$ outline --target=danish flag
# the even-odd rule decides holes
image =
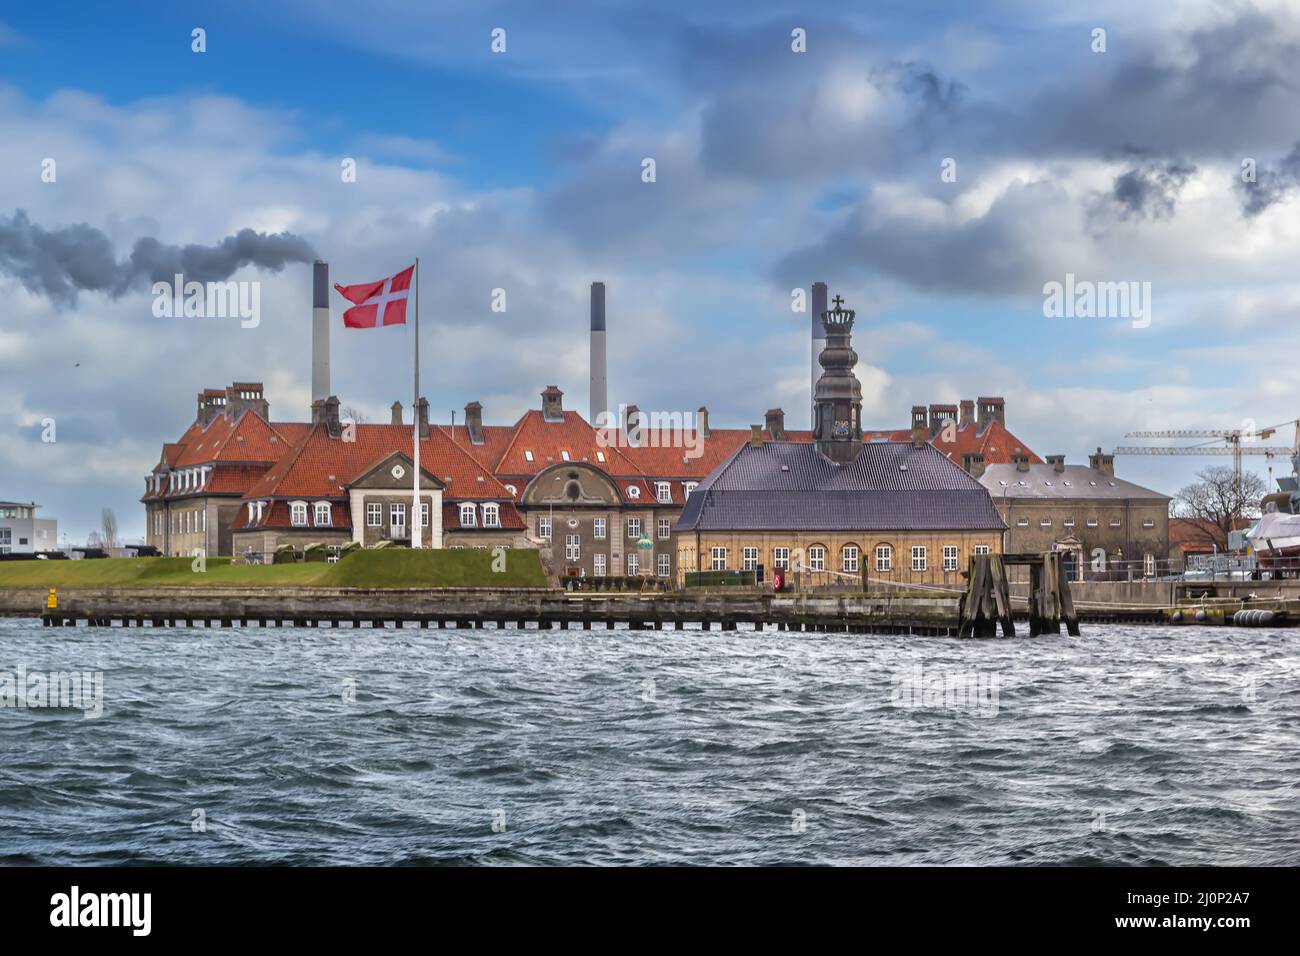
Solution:
[[[352,328],[371,328],[381,325],[405,324],[407,303],[414,269],[414,265],[391,277],[373,282],[346,286],[335,284],[334,288],[355,306],[343,312],[344,326]]]

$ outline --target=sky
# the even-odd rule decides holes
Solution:
[[[564,389],[566,406],[587,413],[587,292],[594,279],[607,285],[610,401],[685,412],[707,404],[713,424],[744,427],[779,405],[793,428],[808,423],[808,315],[793,311],[793,290],[823,280],[858,313],[854,336],[868,427],[906,427],[910,406],[1001,394],[1009,426],[1032,450],[1081,462],[1096,448],[1130,444],[1128,430],[1264,427],[1300,416],[1300,285],[1294,260],[1300,234],[1300,12],[1292,2],[829,2],[727,1],[699,4],[574,0],[561,4],[418,0],[234,2],[188,5],[142,0],[128,4],[52,3],[0,7],[0,499],[38,501],[75,543],[112,507],[126,541],[144,534],[143,477],[193,419],[196,392],[236,381],[264,381],[273,420],[306,420],[310,402],[310,259],[328,259],[333,283],[369,282],[421,260],[421,384],[435,420],[448,423],[471,399],[483,402],[486,423],[512,424],[550,383]],[[411,402],[409,329],[342,330],[342,299],[333,296],[333,392],[371,421],[386,421],[391,401]],[[150,283],[177,263],[259,286],[261,321],[155,316]],[[1045,315],[1046,287],[1066,279],[1151,284],[1147,318]],[[1117,473],[1170,495],[1220,458],[1130,456],[1118,460]]]

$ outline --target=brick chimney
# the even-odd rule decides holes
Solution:
[[[403,407],[400,401],[394,401],[391,406],[391,425],[403,425],[403,420],[402,415]]]
[[[629,447],[637,447],[641,445],[642,429],[642,417],[638,406],[634,404],[629,404],[624,407],[623,428]]]
[[[1099,446],[1095,453],[1089,456],[1089,467],[1102,472],[1110,477],[1114,477],[1114,458],[1113,454],[1104,454]]]
[[[427,399],[420,397],[417,403],[416,410],[418,426],[418,434],[421,439],[425,439],[429,437],[428,405]]]
[[[1054,467],[1054,471],[1059,474],[1064,472],[1066,455],[1060,454],[1058,455],[1051,455],[1045,456],[1045,461]]]
[[[466,428],[471,444],[481,445],[485,442],[482,421],[482,405],[477,401],[471,401],[464,408]]]
[[[340,406],[339,399],[335,396],[331,396],[326,399],[313,401],[311,405],[312,415],[312,424],[324,426],[329,437],[338,438],[341,434],[341,427],[339,410]]]
[[[772,441],[782,442],[786,441],[786,437],[784,425],[784,413],[782,408],[774,408],[767,411],[765,417],[766,429],[771,436]]]
[[[929,409],[929,429],[931,437],[936,436],[943,428],[946,421],[956,421],[958,410],[957,406],[949,404],[930,404]]]
[[[751,433],[748,444],[752,448],[762,448],[764,443],[762,431],[762,426],[755,424],[751,426]]]
[[[1011,456],[1012,461],[1015,465],[1018,472],[1028,472],[1030,461],[1028,455],[1021,451],[1016,451]]]
[[[709,417],[709,409],[705,406],[700,406],[697,412],[696,428],[706,437],[710,435]]]
[[[928,441],[929,433],[926,405],[913,405],[911,413],[911,421],[912,441],[915,447],[921,447]]]
[[[966,426],[975,424],[975,402],[972,400],[960,400],[960,406],[958,428],[965,428]]]
[[[214,418],[224,410],[226,403],[226,391],[222,389],[206,389],[197,395],[197,420],[206,427]]]
[[[562,401],[563,392],[556,385],[549,385],[541,392],[543,419],[549,422],[558,422],[564,420]]]
[[[982,433],[994,419],[1001,424],[1005,425],[1005,400],[1001,397],[981,397],[977,399],[978,411],[978,430]]]
[[[983,453],[965,453],[962,457],[962,466],[971,476],[978,479],[984,474],[986,465]]]
[[[263,395],[263,383],[233,383],[226,390],[225,412],[232,420],[237,419],[246,410],[250,409],[260,416],[264,421],[269,420],[269,406]]]

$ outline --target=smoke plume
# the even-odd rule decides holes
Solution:
[[[85,223],[47,230],[32,222],[21,208],[8,218],[0,217],[0,272],[14,276],[28,289],[61,304],[75,303],[79,291],[98,291],[117,298],[138,287],[154,281],[171,280],[178,272],[188,281],[208,282],[225,280],[242,266],[250,265],[277,273],[290,263],[314,261],[316,254],[307,240],[290,233],[267,234],[245,229],[210,246],[191,244],[183,246],[168,245],[151,236],[137,239],[128,257],[119,260],[107,234]]]

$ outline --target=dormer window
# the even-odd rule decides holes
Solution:
[[[695,490],[698,485],[698,482],[684,482],[684,492],[687,497]]]
[[[327,527],[332,524],[331,517],[331,508],[329,502],[317,502],[315,505],[315,525],[318,527]]]
[[[640,488],[635,485],[629,485],[626,489],[627,498],[634,500],[639,499],[640,495]]]
[[[598,462],[602,463],[606,463],[606,457],[604,452],[597,450],[596,453],[596,457]]]
[[[495,528],[500,527],[499,506],[496,502],[483,503],[482,509],[483,513],[483,527]]]
[[[462,527],[474,527],[476,524],[476,511],[474,503],[462,503],[460,506],[460,523]]]
[[[662,504],[671,504],[672,499],[670,482],[664,481],[656,482],[656,493],[657,501]]]
[[[290,515],[291,525],[295,527],[307,526],[307,506],[306,502],[299,501],[290,503]]]

